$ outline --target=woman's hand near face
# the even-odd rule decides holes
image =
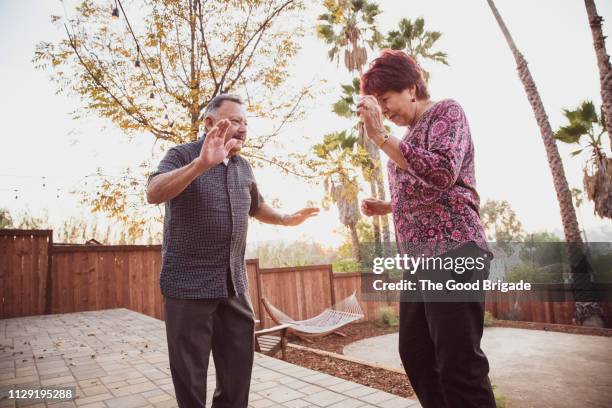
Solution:
[[[357,106],[357,113],[362,118],[368,137],[394,162],[403,170],[407,170],[409,167],[405,158],[401,152],[399,146],[401,141],[387,134],[383,124],[383,115],[382,110],[376,98],[370,94],[362,97]],[[391,212],[390,205],[386,213]],[[369,215],[365,211],[364,215]]]
[[[367,216],[386,215],[392,212],[391,202],[389,202],[374,198],[368,198],[361,201],[361,210],[364,215]]]
[[[357,114],[360,116],[364,123],[366,132],[369,138],[373,140],[376,144],[380,144],[385,133],[385,130],[383,122],[383,114],[380,105],[374,96],[365,94],[357,104]]]

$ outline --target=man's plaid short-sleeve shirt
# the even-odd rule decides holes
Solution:
[[[228,296],[228,269],[231,273],[235,292],[240,295],[249,289],[244,258],[249,215],[253,215],[263,201],[249,163],[238,155],[234,155],[226,163],[221,163],[200,175],[179,195],[165,203],[160,285],[162,293],[167,297],[189,299],[212,298],[223,298]],[[160,163],[157,171],[150,176],[149,181],[155,176],[187,165],[199,155],[205,136],[196,141],[176,146],[170,149]]]

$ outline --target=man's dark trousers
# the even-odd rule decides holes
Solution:
[[[400,303],[399,352],[404,368],[423,408],[491,408],[496,406],[490,382],[488,377],[489,367],[488,361],[480,346],[484,322],[484,302],[478,301],[443,301],[427,301],[428,295],[420,292],[421,301],[404,301]],[[475,257],[483,254],[472,243],[448,252],[440,257]],[[488,278],[489,262],[481,275],[472,277],[481,280]],[[432,274],[440,271],[430,271],[426,274],[419,271],[415,274],[420,278],[431,278]]]
[[[254,323],[253,310],[247,293],[236,295],[231,292],[229,298],[211,299],[177,299],[165,297],[166,328],[171,372],[178,405],[182,408],[204,408],[206,403],[207,373],[210,352],[212,348],[216,377],[216,387],[212,403],[212,408],[247,408],[254,353]]]

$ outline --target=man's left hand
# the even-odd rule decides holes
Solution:
[[[318,215],[319,211],[319,208],[313,207],[308,207],[300,210],[292,214],[283,216],[282,225],[287,226],[296,226],[301,224],[307,219],[314,216]]]

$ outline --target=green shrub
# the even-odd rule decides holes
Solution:
[[[361,272],[361,265],[357,260],[349,258],[345,258],[343,259],[339,259],[333,262],[332,267],[334,272]]]
[[[562,283],[563,281],[562,265],[560,264],[541,266],[526,262],[512,267],[505,276],[505,280],[508,282],[518,282],[522,280],[531,283]]]
[[[594,280],[597,282],[612,282],[612,253],[605,253],[603,254],[596,254],[592,256],[591,262],[594,272]]]
[[[485,327],[489,327],[493,325],[494,319],[493,315],[488,311],[486,311],[484,315],[484,325]]]
[[[377,314],[377,319],[385,325],[389,326],[394,327],[399,325],[399,318],[397,313],[393,307],[387,306],[383,306],[378,309]]]
[[[506,408],[507,406],[507,401],[505,396],[497,390],[495,385],[492,385],[495,400],[497,408]]]

